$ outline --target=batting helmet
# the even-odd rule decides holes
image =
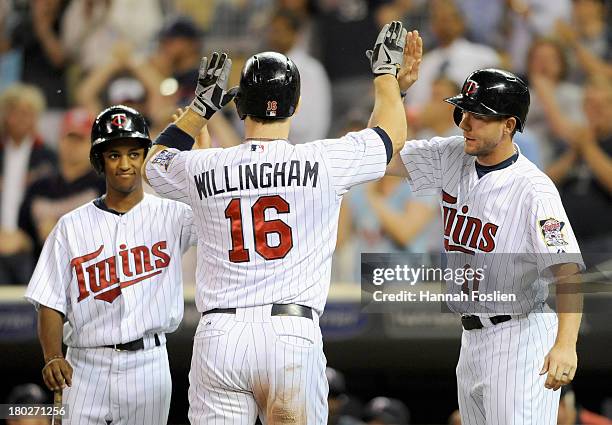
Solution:
[[[145,156],[151,146],[151,141],[146,122],[143,116],[134,109],[123,105],[116,105],[108,108],[101,112],[96,118],[92,127],[91,136],[90,162],[96,171],[101,174],[104,172],[104,164],[102,154],[105,145],[112,141],[122,139],[133,139],[141,144],[145,149]]]
[[[235,97],[237,112],[241,119],[245,119],[247,115],[264,119],[282,119],[290,117],[294,114],[300,97],[300,74],[295,64],[289,58],[282,54],[274,52],[263,52],[252,56],[246,62],[242,71],[238,92]]]
[[[460,94],[444,100],[455,106],[454,115],[454,120],[457,125],[461,122],[462,114],[464,110],[477,115],[506,117],[511,116],[517,119],[517,130],[523,132],[530,102],[529,90],[525,82],[515,75],[509,72],[497,69],[482,69],[474,72],[465,80]]]
[[[19,385],[13,388],[7,397],[5,403],[10,404],[44,404],[49,402],[49,395],[39,385],[32,383],[28,383],[26,384]]]

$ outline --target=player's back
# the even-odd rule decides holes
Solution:
[[[340,204],[343,195],[350,186],[380,177],[384,174],[387,156],[385,147],[376,131],[368,129],[339,139],[325,140],[294,146],[285,140],[265,141],[249,141],[230,149],[212,149],[180,154],[179,162],[172,160],[171,173],[177,168],[184,170],[185,201],[192,205],[199,240],[197,277],[198,286],[198,307],[203,311],[215,308],[244,307],[276,303],[304,304],[322,312],[329,286],[332,254],[335,246]]]

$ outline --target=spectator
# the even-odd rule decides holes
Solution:
[[[21,207],[19,223],[21,228],[25,230],[34,242],[34,260],[36,260],[47,237],[61,216],[83,204],[101,195],[105,192],[104,180],[99,177],[92,168],[89,160],[90,142],[90,133],[95,116],[82,109],[73,109],[65,114],[62,125],[60,141],[58,146],[59,160],[59,169],[52,174],[33,183],[28,190]]]
[[[0,0],[0,93],[5,89],[14,83],[20,80],[22,65],[21,67],[22,58],[21,51],[11,46],[11,38],[12,30],[16,24],[16,17],[20,16],[19,9],[16,5],[10,3],[9,0]]]
[[[45,404],[49,404],[50,400],[49,394],[47,393],[37,384],[30,383],[16,386],[10,392],[5,403],[8,405],[22,405],[35,404],[40,405]],[[29,417],[6,419],[6,425],[49,425],[51,421],[48,416],[46,417],[37,417],[27,416]]]
[[[105,108],[118,104],[124,104],[142,112],[150,126],[158,119],[166,123],[169,113],[174,110],[171,104],[166,105],[165,99],[161,96],[159,88],[159,75],[149,66],[137,61],[129,44],[121,42],[116,44],[112,50],[109,60],[104,65],[92,70],[79,86],[77,90],[77,100],[79,105],[87,109],[92,115]]]
[[[612,78],[612,40],[612,29],[606,22],[606,6],[604,0],[574,0],[573,5],[572,23],[561,20],[557,22],[556,34],[564,43],[572,48],[576,57],[571,59],[572,65],[578,64],[579,68],[573,67],[570,78],[581,83],[587,75],[594,75],[605,73]]]
[[[582,252],[612,253],[612,230],[609,219],[612,215],[612,83],[607,79],[600,77],[589,80],[585,88],[584,99],[584,110],[586,118],[586,126],[576,123],[564,113],[563,107],[556,102],[552,87],[544,85],[541,89],[544,108],[550,123],[557,134],[569,143],[569,147],[559,159],[548,167],[547,173],[558,187],[569,218],[573,224],[574,231],[581,244]]]
[[[498,66],[500,61],[498,54],[491,48],[487,46],[470,42],[464,38],[465,28],[463,16],[453,0],[432,0],[429,4],[431,29],[438,42],[439,47],[425,54],[420,69],[419,78],[408,93],[407,100],[408,104],[412,106],[421,107],[431,99],[431,87],[434,80],[443,76],[455,82],[458,86],[462,85],[466,75],[477,69]]]
[[[296,46],[313,55],[312,38],[312,23],[313,15],[316,13],[315,0],[275,0],[276,6],[280,9],[289,11],[298,18],[301,24],[300,32],[296,41]]]
[[[173,78],[177,83],[177,89],[174,95],[176,106],[184,106],[188,104],[196,87],[202,47],[202,32],[189,17],[179,16],[166,21],[158,36],[158,49],[150,59],[150,63],[158,71],[160,79]]]
[[[332,120],[330,134],[336,134],[341,127],[338,118],[344,116],[354,107],[360,106],[370,110],[372,84],[364,57],[364,52],[370,48],[371,40],[375,40],[379,30],[375,17],[378,8],[385,0],[322,0],[318,2],[322,11],[316,19],[313,35],[317,38],[313,42],[332,84]]]
[[[440,234],[442,226],[437,199],[433,197],[414,197],[408,185],[402,184],[401,179],[393,177],[384,177],[378,181],[356,187],[341,207],[346,210],[340,214],[341,219],[339,233],[346,233],[349,228],[351,244],[347,248],[353,251],[353,264],[347,269],[352,271],[352,276],[342,276],[343,280],[360,283],[359,259],[362,252],[378,253],[403,252],[422,253],[439,252],[441,248]]]
[[[292,12],[285,10],[278,10],[271,18],[267,33],[267,42],[270,49],[284,54],[293,60],[300,71],[301,87],[301,93],[308,93],[308,96],[302,96],[298,110],[292,120],[292,126],[290,136],[292,143],[297,144],[327,138],[331,117],[331,92],[330,83],[326,73],[320,62],[311,56],[301,47],[297,45],[302,25],[300,18]]]
[[[37,87],[21,84],[17,84],[8,88],[0,97],[0,164],[2,168],[2,176],[0,194],[0,283],[25,284],[29,279],[33,266],[30,255],[31,242],[26,233],[18,227],[19,207],[29,186],[34,180],[49,175],[57,167],[54,153],[46,147],[36,133],[38,118],[45,106],[43,94]]]
[[[511,31],[505,43],[505,46],[511,58],[512,68],[516,73],[524,73],[526,64],[527,52],[534,38],[551,36],[555,30],[555,25],[558,20],[569,20],[571,13],[571,0],[558,0],[554,1],[546,0],[507,0],[512,12],[510,22]]]
[[[60,40],[60,23],[68,2],[67,0],[33,0],[25,11],[20,14],[21,19],[12,32],[11,43],[14,48],[22,49],[23,59],[21,77],[22,82],[36,85],[43,91],[49,108],[65,108],[67,104],[65,76],[67,57],[66,51]]]
[[[428,139],[435,136],[448,137],[455,135],[460,135],[461,131],[454,122],[453,115],[454,107],[443,100],[453,96],[460,91],[460,86],[448,78],[443,76],[438,76],[432,83],[430,100],[425,104],[421,110],[417,110],[414,124],[418,129],[415,139]]]
[[[367,404],[365,408],[364,420],[369,425],[408,425],[410,422],[410,413],[406,405],[399,400],[385,397],[376,397]]]
[[[214,12],[207,31],[207,44],[213,50],[221,50],[233,52],[233,58],[240,54],[244,54],[252,52],[256,50],[259,40],[252,35],[265,23],[266,11],[273,2],[273,0],[256,0],[222,1],[218,0],[213,4]]]
[[[424,40],[424,43],[429,43],[433,39],[427,31],[428,13],[427,0],[391,0],[382,4],[378,9],[376,13],[376,21],[378,26],[382,27],[386,23],[394,20],[398,20],[402,22],[405,28],[418,30]]]
[[[457,5],[460,9],[465,22],[467,39],[480,44],[485,44],[497,48],[503,48],[505,43],[503,32],[503,21],[506,10],[506,4],[502,1],[480,0],[458,0]]]
[[[583,408],[576,403],[575,394],[570,384],[565,386],[561,387],[561,395],[558,413],[558,425],[612,425],[612,420]]]
[[[107,52],[111,51],[114,45],[120,41],[128,43],[134,47],[133,51],[137,54],[147,51],[147,47],[162,23],[161,9],[158,0],[72,0],[67,9],[62,24],[62,43],[70,56],[79,65],[80,69],[86,73],[103,64],[108,58]]]
[[[584,122],[584,115],[582,111],[582,89],[578,86],[567,81],[568,67],[565,52],[560,44],[552,39],[541,38],[535,40],[529,50],[527,62],[528,80],[533,88],[531,97],[530,112],[526,124],[527,129],[535,134],[537,142],[543,157],[542,159],[544,166],[548,166],[558,155],[561,145],[558,138],[552,130],[548,122],[540,100],[542,83],[551,86],[549,90],[554,90],[554,94],[557,104],[564,105],[564,113],[578,122]]]
[[[328,425],[364,425],[355,416],[354,410],[360,410],[358,404],[350,396],[346,394],[346,387],[344,375],[339,371],[330,367],[326,367],[326,374],[329,386],[328,401],[328,407],[329,411],[328,418]],[[360,416],[360,412],[357,412],[357,416]]]

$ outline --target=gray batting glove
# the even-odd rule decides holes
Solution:
[[[225,53],[220,55],[214,51],[209,64],[206,57],[203,57],[200,65],[199,72],[198,81],[195,93],[195,97],[190,106],[190,108],[201,116],[206,119],[210,119],[214,113],[221,109],[232,100],[238,90],[237,86],[228,90],[227,88],[232,62]]]
[[[376,40],[373,50],[367,50],[366,55],[370,61],[372,72],[377,76],[387,74],[397,76],[398,70],[401,68],[403,60],[403,52],[406,41],[407,31],[399,21],[394,21],[390,24],[386,24],[380,32]]]

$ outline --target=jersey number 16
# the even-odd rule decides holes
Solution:
[[[291,227],[280,219],[265,220],[265,211],[269,208],[275,209],[278,214],[286,214],[290,212],[290,206],[280,195],[260,196],[251,208],[255,248],[256,252],[267,260],[283,259],[293,246]],[[249,249],[245,248],[241,204],[241,198],[233,198],[225,209],[225,217],[230,220],[232,244],[232,248],[229,252],[229,261],[237,263],[250,261]],[[268,242],[268,234],[277,233],[280,243],[275,246],[270,246]]]

